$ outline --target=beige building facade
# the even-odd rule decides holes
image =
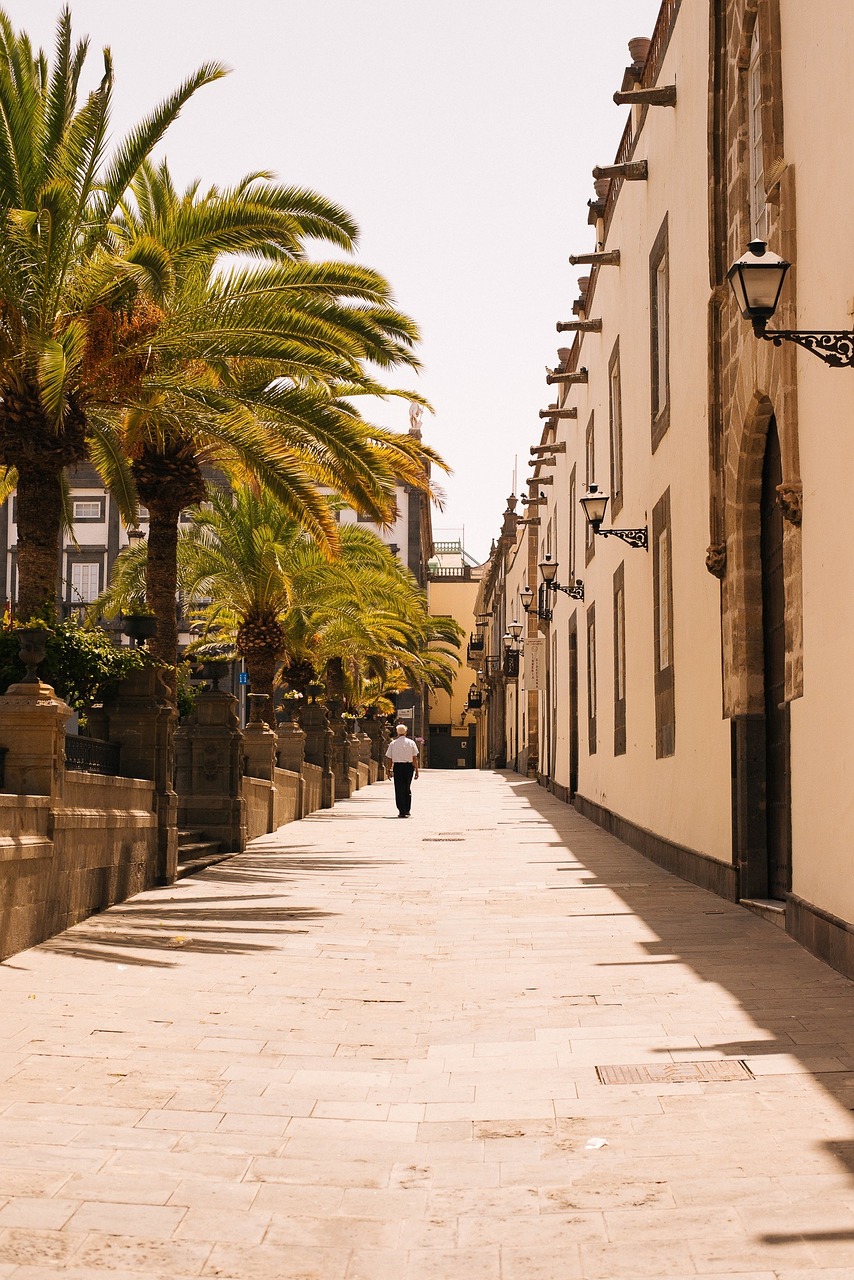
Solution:
[[[461,653],[451,690],[435,689],[428,693],[429,731],[426,757],[431,768],[474,768],[477,762],[475,720],[470,704],[473,674]],[[475,625],[475,613],[482,569],[466,554],[461,540],[447,539],[433,542],[433,554],[428,564],[428,607],[432,616],[454,618],[468,639],[463,645],[468,657],[476,656],[479,636]]]
[[[548,381],[527,491],[514,515],[508,507],[477,608],[487,614],[481,762],[536,772],[544,785],[663,865],[784,925],[792,935],[854,977],[854,877],[851,873],[854,680],[846,653],[854,609],[840,519],[854,473],[854,373],[845,365],[846,339],[834,340],[843,368],[817,357],[808,339],[773,342],[758,336],[739,310],[726,274],[751,241],[761,240],[791,264],[770,330],[850,330],[854,324],[854,243],[847,233],[854,172],[842,107],[854,48],[854,9],[821,0],[664,0],[651,40],[631,40],[631,64],[615,96],[629,115],[615,162],[602,158],[590,211],[590,244],[568,246],[582,275],[577,298],[557,320],[565,341]],[[497,675],[503,633],[514,616],[524,621],[525,643],[518,678]],[[594,484],[610,498],[601,531],[595,535],[578,501]]]

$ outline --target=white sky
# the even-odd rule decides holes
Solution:
[[[313,187],[347,207],[361,225],[360,258],[390,278],[400,304],[422,327],[422,374],[401,374],[399,385],[416,386],[433,404],[437,416],[424,415],[425,436],[452,466],[446,511],[433,514],[437,537],[464,526],[468,551],[483,559],[498,529],[518,454],[520,478],[527,473],[528,446],[539,437],[538,411],[550,402],[543,366],[556,363],[556,319],[569,319],[580,268],[569,268],[566,256],[594,248],[585,202],[593,196],[591,167],[612,162],[627,112],[610,101],[628,60],[627,39],[652,32],[660,0],[298,0],[72,0],[76,34],[91,36],[93,79],[105,44],[112,48],[116,71],[114,132],[123,132],[204,60],[222,60],[235,69],[228,79],[200,92],[173,128],[164,149],[180,181],[228,182],[255,168],[274,169],[284,182]],[[5,0],[6,13],[39,44],[51,47],[59,0]],[[405,401],[382,407],[382,421],[403,431],[409,425]]]

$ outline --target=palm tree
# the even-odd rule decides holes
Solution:
[[[193,513],[191,527],[178,538],[178,583],[205,628],[204,639],[215,633],[217,645],[230,642],[246,663],[252,691],[273,695],[278,668],[298,673],[300,681],[339,671],[342,698],[354,707],[414,684],[449,688],[459,660],[455,654],[463,632],[451,619],[430,617],[426,600],[414,579],[373,532],[353,523],[341,527],[338,554],[332,559],[268,491],[245,488],[235,493],[211,486],[206,504]],[[109,589],[92,608],[111,615],[140,596],[145,573],[145,546],[125,551],[117,562]]]
[[[373,532],[353,523],[341,526],[339,552],[332,560],[310,539],[268,493],[245,490],[232,499],[225,492],[212,493],[209,505],[194,514],[192,527],[179,542],[180,579],[190,599],[209,601],[199,613],[208,627],[215,627],[217,637],[233,636],[237,653],[245,659],[253,691],[273,695],[277,669],[282,666],[285,680],[291,667],[341,681],[327,692],[352,706],[362,705],[370,685],[399,689],[408,685],[450,688],[458,662],[456,652],[463,632],[451,619],[430,617],[425,597],[414,578]]]
[[[275,186],[266,174],[251,175],[233,188],[177,193],[166,166],[145,164],[133,181],[115,232],[125,258],[159,256],[162,287],[156,320],[120,356],[145,366],[137,384],[117,403],[130,475],[123,478],[150,510],[147,597],[159,623],[152,653],[174,664],[177,638],[174,604],[177,576],[178,526],[181,512],[204,499],[205,467],[224,472],[239,484],[264,485],[293,518],[329,551],[337,544],[337,526],[320,486],[336,491],[359,510],[384,523],[394,516],[394,487],[400,480],[427,489],[431,464],[443,465],[434,453],[412,437],[399,436],[367,424],[352,402],[358,394],[398,394],[377,383],[365,366],[418,365],[411,349],[418,335],[413,323],[395,309],[388,284],[376,272],[354,263],[306,261],[303,241],[310,236],[352,248],[355,229],[348,215],[312,192]],[[123,483],[121,458],[113,460],[113,483]],[[104,362],[105,378],[114,367]]]
[[[59,16],[53,62],[33,50],[27,35],[16,33],[6,13],[0,9],[0,395],[0,480],[5,490],[17,486],[19,615],[53,615],[63,504],[62,473],[86,458],[93,426],[92,411],[98,401],[99,312],[92,299],[110,297],[132,342],[152,324],[146,307],[134,308],[122,292],[131,281],[138,290],[156,287],[158,262],[138,246],[136,256],[119,257],[111,242],[110,227],[131,179],[187,102],[203,86],[225,74],[220,64],[205,64],[129,133],[108,158],[107,154],[114,70],[108,49],[104,54],[104,73],[98,88],[81,103],[78,86],[88,52],[88,42],[73,43],[69,9]],[[139,361],[132,358],[120,370],[126,383],[139,375]],[[116,448],[115,435],[105,423],[102,454]],[[133,505],[129,494],[123,508],[129,518]]]

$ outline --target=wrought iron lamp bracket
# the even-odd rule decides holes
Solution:
[[[781,346],[783,341],[790,341],[813,353],[829,365],[840,368],[845,367],[854,367],[854,331],[768,330],[763,322],[757,321],[754,325],[755,336],[771,342],[777,347]]]
[[[584,584],[582,580],[576,578],[574,586],[561,585],[554,582],[550,584],[551,590],[563,592],[571,598],[580,601],[584,601]]]
[[[596,529],[595,532],[600,536],[607,537],[611,536],[616,537],[634,548],[648,550],[648,527],[632,529]]]

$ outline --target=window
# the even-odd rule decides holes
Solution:
[[[100,561],[73,561],[70,566],[70,589],[69,602],[73,605],[91,603],[98,595],[100,591],[101,565]]]
[[[764,147],[762,113],[762,85],[760,43],[760,25],[758,17],[754,27],[747,77],[747,102],[749,169],[749,204],[751,235],[753,239],[768,240],[769,221],[765,185]]]
[[[621,384],[619,343],[617,339],[609,363],[609,424],[610,446],[610,485],[612,518],[618,514],[623,504],[623,449],[622,426]]]
[[[671,664],[671,624],[668,587],[670,568],[670,553],[669,549],[670,533],[669,528],[663,527],[657,537],[656,552],[658,560],[657,595],[656,603],[657,617],[657,665],[659,671],[667,670]]]
[[[576,538],[575,534],[576,526],[577,500],[577,467],[573,464],[569,484],[569,508],[568,517],[569,521],[568,536],[569,567],[568,572],[568,581],[573,585],[576,577]]]
[[[620,755],[626,753],[626,659],[624,566],[622,562],[614,574],[613,583],[614,668],[614,755]]]
[[[585,444],[585,482],[588,489],[595,480],[595,453],[594,416],[592,412],[586,429]],[[585,559],[588,564],[593,556],[595,549],[595,537],[591,525],[585,519]]]
[[[597,688],[595,603],[587,610],[587,680],[588,724],[588,752],[591,756],[597,752]]]
[[[672,557],[670,508],[670,494],[668,489],[653,509],[652,527],[653,575],[654,658],[655,666],[654,677],[656,733],[656,754],[658,758],[673,755],[675,751],[675,692],[674,673]]]
[[[654,452],[669,426],[669,277],[668,222],[666,216],[651,252],[649,265],[650,285],[650,319],[652,447]]]
[[[74,499],[73,504],[73,520],[80,523],[97,522],[103,522],[105,518],[105,499],[101,497],[88,497],[80,499]]]

